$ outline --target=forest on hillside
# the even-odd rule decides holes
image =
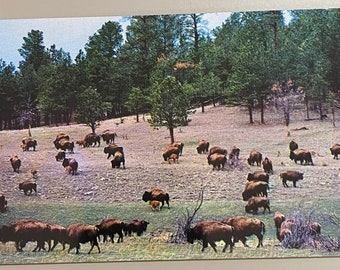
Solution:
[[[318,111],[320,119],[340,108],[340,9],[315,9],[311,10],[290,10],[290,22],[285,24],[283,11],[235,12],[219,27],[210,32],[206,30],[203,14],[132,16],[124,38],[122,27],[118,22],[108,21],[90,37],[75,59],[71,59],[70,54],[54,45],[44,46],[44,33],[38,29],[32,30],[23,39],[22,47],[18,49],[22,59],[17,67],[0,59],[0,130],[23,128],[74,122],[92,124],[92,131],[101,120],[135,114],[138,122],[138,114],[152,113],[152,124],[173,127],[187,124],[186,114],[193,108],[200,107],[202,112],[207,104],[219,102],[232,106],[245,106],[249,113],[249,122],[253,123],[253,109],[260,108],[261,122],[265,123],[265,106],[275,106],[289,126],[289,115],[296,104],[305,106],[307,119],[309,109]]]

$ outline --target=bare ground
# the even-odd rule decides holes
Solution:
[[[36,151],[23,152],[20,146],[22,139],[28,135],[27,130],[0,132],[0,149],[1,155],[0,172],[1,176],[0,191],[4,193],[9,202],[40,201],[52,202],[69,201],[113,202],[140,201],[144,191],[153,188],[161,188],[169,193],[172,201],[187,201],[196,200],[198,192],[203,185],[206,200],[242,200],[242,194],[248,173],[259,168],[255,166],[249,166],[246,161],[250,151],[256,149],[273,161],[274,174],[270,176],[270,197],[279,200],[305,198],[339,197],[338,185],[340,178],[340,160],[334,160],[330,153],[329,148],[340,141],[339,129],[332,127],[330,120],[305,121],[303,112],[292,115],[291,136],[287,138],[287,133],[281,120],[281,115],[272,111],[265,112],[266,124],[262,125],[257,122],[259,113],[255,113],[255,124],[249,125],[247,113],[243,108],[219,106],[215,107],[207,107],[205,113],[201,113],[199,108],[191,117],[191,121],[188,126],[175,129],[175,139],[184,142],[184,150],[178,164],[170,164],[162,159],[162,151],[171,142],[167,128],[153,129],[145,120],[137,123],[134,117],[125,117],[123,123],[118,119],[104,121],[97,131],[98,134],[105,129],[111,129],[117,131],[116,143],[124,148],[127,169],[112,169],[110,161],[103,152],[104,142],[98,147],[81,148],[77,145],[73,154],[67,152],[67,157],[74,157],[79,163],[79,173],[74,176],[67,174],[61,164],[55,160],[56,151],[53,141],[59,132],[67,132],[73,141],[81,139],[91,130],[88,126],[75,124],[68,126],[34,128],[31,135],[39,142]],[[222,171],[213,170],[208,164],[205,154],[198,154],[196,150],[197,142],[201,139],[209,140],[211,146],[222,146],[229,150],[234,144],[241,149],[240,162],[236,168],[228,166]],[[288,143],[293,139],[297,141],[300,147],[314,152],[314,166],[300,166],[289,159]],[[298,182],[297,187],[284,188],[278,175],[282,170],[292,169],[304,172],[304,180]],[[18,188],[19,182],[32,178],[30,171],[34,167],[38,172],[37,182],[39,195],[25,196]],[[16,153],[23,162],[19,173],[13,172],[9,160]],[[296,130],[302,127],[307,129]]]

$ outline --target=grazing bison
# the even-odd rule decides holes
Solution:
[[[270,173],[274,174],[273,173],[273,167],[272,162],[268,157],[264,157],[266,158],[262,161],[262,166],[264,171],[269,174]]]
[[[104,153],[109,155],[107,157],[108,160],[111,156],[112,155],[113,157],[115,153],[119,151],[119,152],[124,153],[123,148],[123,147],[118,146],[114,143],[109,144],[108,146],[104,147]]]
[[[247,180],[250,181],[263,181],[268,183],[269,181],[269,174],[266,172],[261,170],[257,170],[252,173],[248,173]]]
[[[54,143],[55,143],[63,139],[66,140],[70,140],[70,138],[68,134],[62,132],[57,135],[55,141],[54,139]]]
[[[234,230],[232,226],[218,222],[214,221],[203,221],[198,223],[192,228],[187,229],[186,233],[187,241],[192,244],[194,243],[194,240],[202,240],[202,253],[209,243],[215,252],[217,252],[215,241],[224,241],[225,245],[222,252],[225,252],[229,244],[231,254],[233,248],[233,244],[232,240],[234,236]]]
[[[31,149],[32,147],[34,152],[36,150],[37,142],[37,141],[31,138],[27,138],[22,140],[22,144],[21,146],[24,152],[25,151],[29,151],[30,147]]]
[[[211,156],[211,155],[216,153],[221,154],[227,156],[228,152],[227,150],[223,148],[218,146],[213,146],[215,147],[211,147],[209,151],[208,157]]]
[[[123,230],[125,226],[125,223],[118,219],[113,219],[105,218],[107,219],[103,219],[98,225],[94,225],[98,228],[99,232],[99,235],[103,235],[103,241],[104,243],[107,239],[107,236],[109,236],[111,240],[112,243],[114,243],[114,234],[118,234],[119,237],[118,238],[117,243],[123,242]]]
[[[249,165],[254,165],[256,162],[257,166],[260,166],[262,161],[262,154],[259,152],[255,150],[254,150],[252,151],[251,151],[247,160]]]
[[[150,200],[150,204],[151,206],[153,211],[159,210],[158,211],[161,209],[161,202],[156,200],[152,200],[151,202]]]
[[[123,153],[119,151],[118,151],[113,155],[113,159],[111,161],[112,168],[120,168],[121,162],[123,165],[123,169],[125,169],[125,158]]]
[[[205,140],[200,140],[198,143],[197,147],[196,148],[196,149],[198,153],[198,154],[207,153],[208,153],[209,149],[209,142]]]
[[[66,139],[62,139],[58,141],[56,141],[54,142],[56,149],[59,150],[59,149],[64,151],[68,150],[71,152],[69,153],[74,153],[74,142],[72,142]]]
[[[176,154],[178,157],[180,154],[180,149],[178,147],[172,146],[168,146],[163,153],[163,157],[164,161],[168,161],[168,160],[172,154]]]
[[[331,155],[335,156],[332,158],[337,159],[338,159],[338,155],[340,154],[340,145],[338,144],[334,144],[330,149]]]
[[[209,165],[213,165],[213,171],[216,168],[218,170],[222,169],[223,170],[227,161],[227,159],[226,155],[217,153],[213,153],[215,154],[212,154],[207,157],[208,163]]]
[[[277,230],[280,229],[282,222],[286,220],[285,215],[278,211],[276,212],[275,213],[273,218],[275,226]]]
[[[184,145],[185,144],[179,141],[175,141],[177,142],[174,142],[171,146],[177,147],[179,150],[179,155],[181,156],[183,151]]]
[[[91,246],[90,250],[88,252],[89,255],[94,247],[95,246],[97,246],[98,252],[99,253],[101,252],[100,249],[98,242],[99,233],[99,229],[95,226],[81,223],[75,223],[77,224],[72,224],[68,226],[66,231],[67,235],[67,241],[69,244],[68,254],[73,248],[76,248],[76,254],[79,254],[80,244],[90,242]]]
[[[171,154],[168,160],[170,164],[172,159],[173,163],[177,163],[175,162],[179,163],[178,157],[179,158],[177,154],[175,153]]]
[[[73,158],[65,158],[62,163],[62,166],[65,168],[69,166],[71,167],[71,169],[72,175],[73,175],[77,174],[78,166],[78,162]]]
[[[115,139],[117,136],[116,132],[108,130],[105,130],[101,135],[101,136],[103,140],[106,144],[113,143]]]
[[[293,159],[296,164],[298,160],[302,166],[303,162],[306,165],[310,164],[313,165],[312,157],[311,152],[303,149],[297,149],[295,150],[290,152],[290,158],[292,161]]]
[[[145,191],[142,197],[142,200],[146,202],[148,201],[152,201],[154,200],[159,201],[162,203],[161,208],[164,206],[164,202],[166,202],[169,209],[169,203],[170,197],[169,199],[169,194],[164,191],[160,189],[153,189],[149,191]]]
[[[141,219],[135,219],[126,223],[123,230],[124,230],[125,236],[129,235],[129,236],[133,235],[131,234],[136,232],[137,236],[141,236],[147,229],[149,222],[146,221]]]
[[[85,143],[85,147],[93,146],[93,147],[97,145],[97,143],[99,148],[100,144],[100,136],[94,133],[90,133],[86,135],[84,139]]]
[[[247,236],[256,235],[258,239],[258,243],[257,248],[261,246],[263,246],[263,239],[265,231],[265,225],[262,221],[258,219],[245,217],[241,216],[238,216],[234,217],[228,217],[221,220],[221,222],[229,225],[233,227],[234,229],[234,240],[233,242],[234,244],[240,240],[246,248],[247,247],[249,246],[246,244],[246,238]]]
[[[58,152],[55,157],[56,159],[56,161],[60,161],[64,159],[65,159],[66,155],[65,156],[65,151],[58,151]]]
[[[293,139],[289,144],[289,149],[290,151],[294,151],[294,150],[298,149],[298,145]]]
[[[21,160],[17,157],[19,156],[15,155],[14,156],[10,158],[10,160],[12,167],[14,171],[15,172],[19,172],[19,171],[21,164]]]
[[[30,195],[31,195],[33,190],[34,190],[36,195],[37,195],[37,186],[36,182],[34,182],[30,180],[26,180],[26,181],[19,183],[19,190],[23,190],[25,195]],[[29,190],[29,194],[28,193]]]
[[[280,177],[282,178],[282,183],[284,187],[289,187],[287,183],[287,181],[291,181],[293,182],[293,186],[296,187],[296,184],[298,180],[303,180],[303,173],[296,171],[291,170],[287,170],[280,173]]]
[[[268,198],[264,197],[260,197],[256,196],[257,197],[252,196],[248,201],[247,205],[245,207],[245,211],[248,213],[258,214],[258,209],[259,207],[263,207],[263,214],[264,214],[266,209],[268,209],[269,214],[270,212],[270,203]]]
[[[7,199],[6,201],[5,197],[3,193],[0,193],[0,212],[2,212],[2,213],[6,211],[7,207]]]
[[[244,191],[242,192],[242,196],[244,201],[248,201],[252,196],[263,196],[267,197],[268,196],[268,192],[267,191],[269,187],[268,183],[264,181],[250,181],[246,183]]]
[[[239,158],[240,150],[241,149],[235,146],[233,146],[230,151],[229,155],[229,159],[232,160],[238,160]]]

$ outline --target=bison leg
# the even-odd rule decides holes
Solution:
[[[203,240],[202,249],[201,251],[203,252],[205,248],[209,247],[208,246],[208,242],[205,240]]]
[[[240,237],[241,242],[243,243],[244,247],[248,247],[250,246],[246,244],[246,238],[242,236],[243,237]]]
[[[257,247],[258,249],[261,245],[263,248],[263,235],[262,234],[257,236],[258,238],[258,243]]]
[[[216,244],[214,241],[209,241],[210,246],[211,246],[216,253],[217,253]]]
[[[297,181],[295,180],[293,180],[293,186],[296,188],[297,187],[296,184]]]
[[[92,241],[91,242],[91,247],[88,253],[89,255],[94,247],[95,246],[97,246],[98,250],[98,253],[101,253],[99,245],[97,241],[96,240]]]
[[[283,188],[284,187],[288,187],[287,182],[287,180],[286,179],[282,179]]]
[[[232,239],[227,239],[229,240],[224,240],[225,244],[224,248],[223,248],[222,252],[225,252],[228,247],[229,244],[230,248],[230,251],[228,252],[232,253],[233,244],[231,240]]]

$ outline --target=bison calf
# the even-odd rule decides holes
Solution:
[[[4,194],[0,193],[0,212],[5,212],[7,208],[7,200],[5,198]]]
[[[338,159],[338,155],[340,154],[340,145],[338,144],[333,145],[330,149],[331,154],[331,156],[332,154],[334,159]]]

